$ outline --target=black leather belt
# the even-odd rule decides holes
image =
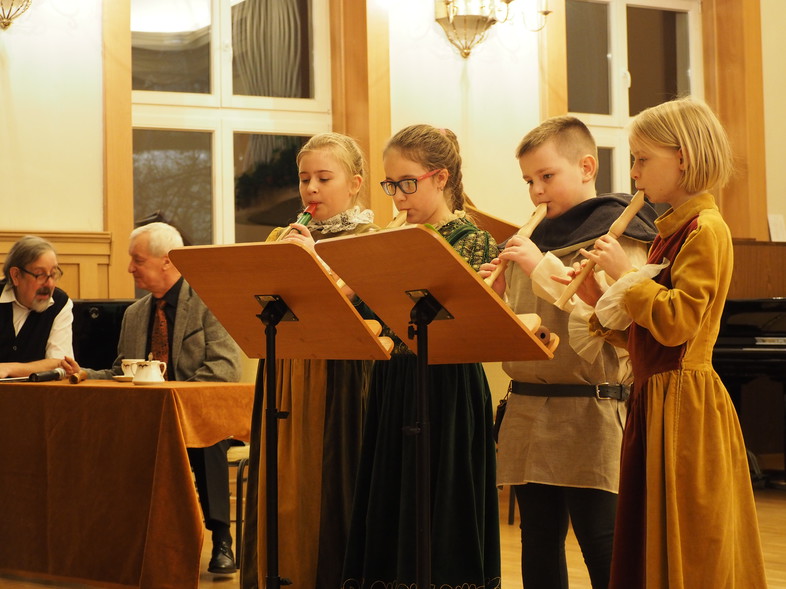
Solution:
[[[516,381],[511,381],[511,389],[512,394],[535,396],[562,397],[594,397],[600,399],[611,399],[625,401],[630,397],[630,386],[626,385],[605,383],[596,385],[543,384],[539,383],[524,383]]]

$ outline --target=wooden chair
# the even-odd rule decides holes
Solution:
[[[227,460],[230,466],[234,466],[237,468],[236,481],[236,515],[235,552],[236,562],[239,566],[242,551],[243,539],[243,521],[244,485],[247,481],[246,470],[248,463],[250,448],[248,444],[230,446],[227,452]]]

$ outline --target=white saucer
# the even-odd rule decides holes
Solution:
[[[165,383],[166,382],[162,380],[160,381],[142,381],[134,380],[132,381],[134,385],[161,385]]]
[[[132,382],[133,380],[133,376],[121,375],[115,375],[114,374],[113,379],[120,382]]]

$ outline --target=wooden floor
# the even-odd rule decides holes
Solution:
[[[755,491],[769,589],[786,589],[786,490],[763,489]],[[512,525],[507,524],[508,504],[506,488],[501,497],[501,515],[502,576],[504,589],[522,589],[520,574],[520,534],[517,522]],[[568,552],[567,556],[571,589],[592,589],[575,538],[570,532],[567,546]],[[239,589],[239,574],[228,576],[213,575],[206,572],[211,547],[208,534],[203,549],[199,589]],[[0,589],[39,589],[43,587],[81,589],[82,585],[45,582],[32,582],[0,576]]]
[[[755,495],[767,577],[769,589],[786,589],[786,491],[773,489],[755,490]],[[520,532],[517,521],[514,525],[507,525],[507,504],[501,505],[502,519],[501,525],[502,575],[504,589],[523,589],[520,574]],[[591,589],[589,578],[583,563],[581,553],[572,531],[569,531],[567,546],[567,557],[570,589]]]

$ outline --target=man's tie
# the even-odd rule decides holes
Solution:
[[[155,315],[151,337],[151,352],[153,360],[169,363],[169,351],[168,326],[164,309],[166,302],[163,298],[155,301],[156,306]],[[165,373],[163,378],[168,379],[167,373]]]

